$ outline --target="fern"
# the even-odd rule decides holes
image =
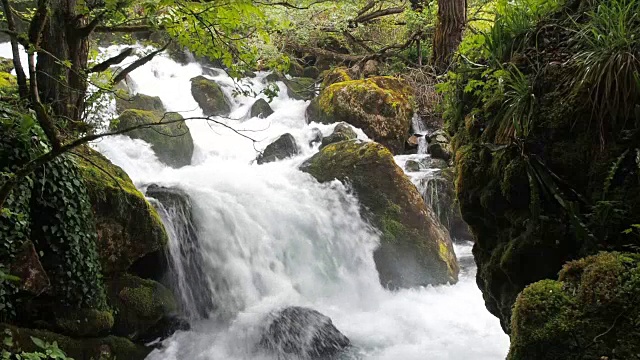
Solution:
[[[630,150],[626,150],[623,154],[616,159],[609,170],[606,179],[605,177],[602,199],[604,200],[609,192],[612,182],[616,174],[622,163],[628,154]]]

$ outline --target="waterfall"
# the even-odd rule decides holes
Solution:
[[[354,346],[351,359],[465,359],[488,360],[504,359],[508,349],[508,337],[502,332],[498,320],[487,312],[476,284],[470,245],[456,245],[456,252],[465,265],[459,282],[455,285],[388,291],[380,286],[373,259],[373,252],[379,241],[378,234],[360,217],[358,200],[346,185],[336,181],[322,185],[309,175],[298,171],[298,165],[319,150],[318,145],[308,146],[316,127],[327,137],[335,125],[306,124],[304,114],[308,102],[288,98],[285,84],[279,82],[280,94],[270,103],[275,113],[264,119],[248,118],[247,114],[255,98],[243,95],[233,96],[237,87],[250,88],[257,94],[266,86],[264,72],[236,83],[223,72],[210,72],[195,63],[180,65],[163,54],[130,74],[137,92],[161,98],[167,110],[180,112],[185,117],[203,115],[190,92],[190,78],[204,74],[221,85],[232,105],[230,117],[215,119],[253,139],[245,138],[223,126],[196,120],[186,122],[194,139],[195,149],[191,165],[178,169],[167,167],[158,160],[148,143],[123,136],[106,138],[92,145],[126,171],[140,189],[152,184],[178,191],[186,202],[171,202],[156,191],[148,191],[148,196],[157,198],[162,219],[169,233],[170,283],[183,304],[183,314],[191,320],[192,330],[177,332],[149,355],[150,360],[211,359],[270,359],[255,351],[265,319],[275,310],[288,306],[310,307],[331,318],[336,327],[349,338]],[[290,159],[262,165],[255,164],[256,153],[284,133],[291,133],[301,148],[300,154]],[[437,170],[427,168],[416,174],[408,173],[414,183]],[[103,57],[118,53],[120,47],[100,49]],[[395,159],[402,168],[409,158],[400,156]],[[424,133],[418,121],[414,121],[414,131]],[[428,157],[422,150],[415,159]],[[362,131],[357,130],[360,139],[367,139]]]

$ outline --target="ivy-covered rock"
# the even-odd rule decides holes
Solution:
[[[124,274],[108,281],[107,290],[110,302],[116,311],[114,331],[115,334],[133,339],[144,337],[146,332],[154,327],[163,319],[175,316],[177,312],[177,303],[171,291],[162,285],[152,280],[143,279],[129,274]]]
[[[68,356],[76,360],[115,359],[140,360],[144,360],[151,350],[141,345],[134,344],[127,338],[111,336],[94,338],[85,338],[77,339],[49,331],[24,328],[17,327],[5,324],[0,324],[0,335],[3,341],[0,344],[0,349],[6,351],[10,354],[19,354],[23,352],[29,353],[42,351],[41,345],[56,342],[59,348]]]
[[[351,126],[345,123],[338,123],[335,127],[331,135],[323,138],[321,143],[320,150],[329,144],[347,140],[352,140],[358,138],[356,133]]]
[[[20,290],[26,291],[36,296],[41,294],[49,289],[51,284],[49,278],[40,261],[40,258],[32,241],[26,240],[22,245],[13,262],[10,267],[10,274],[20,279],[19,284]],[[7,241],[11,241],[11,238],[3,238]]]
[[[287,133],[281,136],[272,143],[267,146],[257,159],[257,164],[262,164],[276,161],[291,157],[299,153],[299,149],[296,142],[294,137],[291,134]]]
[[[166,110],[160,98],[156,96],[151,96],[139,93],[129,98],[116,98],[116,111],[120,114],[127,110],[142,110],[154,112],[160,116],[165,113]]]
[[[267,101],[263,99],[258,99],[252,106],[250,112],[250,117],[266,118],[275,112],[273,110]]]
[[[187,125],[181,121],[176,122],[164,125],[155,125],[148,128],[141,128],[125,133],[131,138],[144,140],[150,144],[155,153],[162,162],[175,168],[185,166],[190,164],[194,148],[193,139]],[[111,126],[117,130],[125,129],[144,124],[156,124],[162,122],[168,122],[182,119],[181,115],[174,113],[170,113],[160,118],[155,112],[131,109],[123,112],[118,119],[112,121]]]
[[[640,353],[640,330],[638,326],[640,319],[640,308],[636,305],[640,295],[640,254],[614,253],[603,253],[566,264],[560,273],[559,280],[543,280],[526,287],[516,300],[513,312],[511,330],[511,346],[507,360],[554,360],[577,359],[635,359]]]
[[[94,337],[108,335],[114,324],[114,318],[112,312],[108,310],[85,309],[63,308],[55,311],[55,323],[60,332],[67,335],[78,337]]]
[[[315,80],[312,78],[296,77],[298,78],[287,79],[285,78],[281,80],[285,83],[287,89],[287,93],[290,98],[298,100],[310,100],[316,96],[315,87]]]
[[[455,283],[458,278],[459,268],[450,237],[445,228],[440,224],[435,215],[426,205],[416,188],[396,164],[390,151],[379,143],[350,140],[328,145],[301,166],[301,170],[309,173],[322,183],[336,179],[350,183],[361,204],[363,215],[381,232],[381,246],[374,252],[374,257],[382,285],[391,288],[404,288],[432,284]]]
[[[231,108],[221,87],[214,81],[203,76],[199,76],[191,79],[191,92],[193,97],[202,109],[205,116],[225,116],[229,115]]]
[[[346,122],[363,130],[368,137],[388,147],[395,155],[402,152],[409,133],[413,110],[412,90],[404,80],[391,77],[374,77],[363,80],[354,80],[335,83],[325,88],[318,97],[313,100],[307,110],[307,120],[322,123]]]
[[[163,225],[156,211],[136,188],[126,173],[120,168],[114,165],[102,155],[88,147],[82,147],[77,150],[82,156],[78,160],[81,177],[86,185],[96,223],[98,252],[104,274],[122,273],[136,261],[146,255],[164,249],[167,242],[167,235]]]

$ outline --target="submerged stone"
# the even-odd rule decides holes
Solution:
[[[229,115],[231,108],[221,87],[214,81],[203,76],[199,76],[191,79],[191,92],[193,97],[202,109],[205,116],[225,116]]]
[[[352,140],[358,138],[356,133],[351,126],[346,123],[338,123],[335,127],[331,135],[323,138],[320,148],[321,149],[330,144],[342,141],[348,140]]]
[[[270,323],[263,334],[260,343],[261,347],[279,356],[298,356],[305,359],[328,359],[340,353],[350,346],[350,341],[333,324],[330,318],[312,309],[301,307],[289,307],[269,316]]]
[[[276,140],[272,143],[268,145],[262,153],[257,159],[258,164],[262,164],[284,159],[294,156],[299,153],[298,147],[294,137],[291,134],[287,133],[281,136]]]
[[[252,106],[250,112],[250,117],[266,118],[275,112],[273,110],[267,101],[263,99],[258,99]]]

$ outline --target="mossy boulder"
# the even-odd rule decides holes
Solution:
[[[3,341],[9,337],[11,341],[0,342],[0,349],[6,351],[10,354],[19,354],[22,352],[34,352],[43,350],[32,340],[35,338],[50,344],[56,342],[59,348],[68,356],[76,360],[93,360],[97,359],[106,360],[124,359],[131,360],[144,360],[151,350],[144,346],[132,343],[129,339],[112,336],[92,338],[83,338],[79,339],[70,337],[49,331],[15,327],[7,324],[0,324],[0,331],[4,336]]]
[[[129,274],[125,274],[107,281],[107,291],[110,303],[114,308],[116,312],[114,330],[114,334],[134,339],[144,337],[145,333],[156,326],[161,320],[175,316],[177,312],[177,303],[171,291],[159,283],[152,280],[144,279]]]
[[[298,100],[310,100],[315,97],[315,79],[311,78],[296,77],[296,78],[289,79],[283,78],[282,80],[285,84],[287,88],[287,93],[290,98]]]
[[[119,273],[125,271],[136,261],[149,253],[161,251],[165,247],[168,238],[163,225],[157,212],[136,188],[126,173],[120,168],[114,165],[100,153],[85,146],[75,150],[83,156],[78,159],[80,173],[87,187],[95,218],[98,237],[98,251],[103,272],[107,274]]]
[[[367,136],[389,148],[395,155],[402,152],[409,133],[413,110],[412,90],[404,80],[391,77],[374,77],[363,80],[354,80],[335,83],[325,88],[317,98],[313,100],[307,109],[307,121],[312,122],[329,123],[346,122],[364,131]]]
[[[199,76],[191,79],[191,92],[193,97],[202,109],[205,116],[226,116],[230,114],[231,108],[229,103],[221,87],[214,81],[203,76]]]
[[[187,126],[183,121],[179,121],[163,125],[156,125],[145,128],[136,129],[125,134],[132,138],[144,140],[149,143],[160,161],[172,167],[177,168],[191,164],[194,147],[193,139]],[[138,110],[131,109],[123,112],[118,119],[112,121],[111,126],[117,130],[125,129],[140,125],[149,124],[156,124],[162,122],[169,122],[182,119],[181,115],[174,113],[169,113],[161,117],[151,111]]]
[[[323,79],[320,88],[322,90],[335,83],[353,80],[349,73],[349,69],[345,67],[338,67],[331,70],[327,71],[323,74]]]
[[[252,106],[250,110],[250,117],[266,118],[275,112],[273,110],[267,101],[263,99],[258,99]]]
[[[321,144],[320,149],[321,149],[330,144],[342,141],[348,140],[352,140],[358,138],[356,133],[351,126],[346,123],[338,123],[335,127],[331,135],[323,138]]]
[[[0,57],[0,72],[4,72],[9,73],[14,69],[13,59]]]
[[[425,204],[417,189],[396,164],[390,151],[379,143],[351,140],[331,144],[309,159],[301,166],[301,170],[309,173],[322,183],[336,179],[350,183],[361,204],[363,216],[381,233],[381,246],[373,253],[382,285],[391,288],[403,288],[433,284],[456,283],[459,269],[448,232],[438,221],[434,213]]]
[[[127,110],[143,110],[153,112],[162,117],[166,110],[160,98],[156,96],[151,96],[139,93],[131,97],[120,97],[116,98],[116,110],[118,114],[120,114]]]
[[[59,309],[55,312],[55,324],[59,331],[64,334],[76,337],[91,337],[108,335],[114,324],[114,318],[112,312],[108,310],[84,309],[63,308]]]
[[[516,300],[513,312],[511,330],[511,346],[507,360],[554,360],[577,359],[635,359],[640,353],[640,327],[640,308],[636,305],[640,295],[640,254],[613,253],[602,253],[566,264],[560,273],[559,280],[543,280],[526,287]]]
[[[17,82],[17,78],[13,75],[7,72],[0,72],[0,94],[10,94],[17,93],[18,87]]]
[[[262,164],[276,161],[291,157],[299,153],[299,149],[296,142],[294,137],[291,134],[287,133],[281,136],[272,143],[267,146],[257,159],[257,164]]]

